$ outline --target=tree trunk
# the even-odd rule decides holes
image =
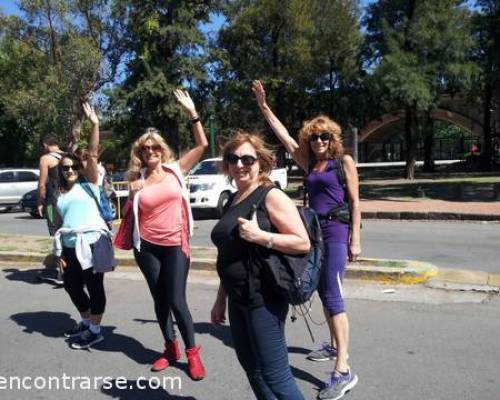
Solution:
[[[480,164],[481,170],[486,171],[490,171],[492,167],[492,146],[491,123],[492,95],[492,89],[491,84],[487,82],[484,89],[483,120],[483,148],[481,149]]]
[[[417,126],[417,114],[414,106],[410,106],[406,108],[405,123],[405,130],[406,152],[406,163],[405,178],[409,180],[413,180],[414,176],[416,160],[417,146],[416,134]]]
[[[434,122],[430,116],[430,112],[426,112],[426,115],[424,123],[424,162],[423,171],[428,172],[434,172],[435,166],[433,157],[434,137]]]
[[[77,150],[79,141],[81,136],[81,130],[82,120],[79,118],[73,123],[68,142],[67,150],[69,153],[73,153]]]

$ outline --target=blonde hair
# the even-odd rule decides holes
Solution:
[[[155,144],[160,145],[162,150],[161,161],[162,163],[174,161],[174,156],[172,151],[160,133],[156,128],[150,127],[145,130],[145,131],[132,145],[130,155],[130,159],[128,173],[128,177],[130,181],[137,179],[141,169],[145,167],[146,165],[142,157],[142,147],[149,139]]]
[[[273,184],[269,177],[270,173],[271,173],[274,161],[274,155],[260,135],[242,130],[236,130],[229,140],[224,146],[222,150],[223,163],[222,170],[228,179],[231,180],[229,173],[229,166],[227,160],[227,156],[244,143],[250,143],[256,152],[260,167],[259,172],[259,184],[267,186]]]
[[[330,140],[328,146],[327,153],[329,158],[336,159],[341,158],[344,153],[344,150],[342,138],[342,130],[338,123],[337,123],[325,115],[321,114],[312,119],[304,121],[303,125],[299,133],[299,148],[301,148],[309,164],[315,161],[315,157],[314,153],[311,149],[309,138],[312,134],[316,134],[326,132],[330,134]]]

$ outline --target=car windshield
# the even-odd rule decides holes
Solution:
[[[191,174],[194,175],[215,175],[221,173],[221,169],[222,165],[221,161],[217,160],[213,160],[209,161],[203,161],[199,163],[192,169]]]

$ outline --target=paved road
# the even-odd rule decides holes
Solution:
[[[39,377],[37,385],[49,384],[42,378],[59,377],[60,390],[1,390],[0,397],[5,400],[44,399],[130,399],[251,400],[253,396],[233,351],[228,326],[215,329],[208,323],[209,310],[216,292],[214,277],[197,272],[191,274],[188,290],[198,341],[203,347],[203,358],[208,371],[207,380],[192,383],[187,377],[185,360],[157,375],[149,373],[149,364],[159,353],[162,343],[153,315],[153,307],[146,284],[137,273],[113,273],[107,278],[108,304],[104,324],[106,340],[91,351],[70,350],[60,334],[71,325],[76,315],[64,290],[36,283],[34,272],[7,267],[0,271],[0,298],[2,322],[0,326],[0,377]],[[381,294],[382,287],[348,282],[346,291],[351,318],[352,346],[350,357],[352,368],[361,377],[358,386],[347,396],[346,400],[365,400],[369,399],[444,400],[467,399],[498,400],[500,351],[500,299],[474,293],[445,292],[418,287],[396,287],[396,294]],[[306,361],[303,356],[312,346],[303,322],[286,323],[291,366],[306,399],[314,398],[331,365]],[[140,390],[142,383],[135,380],[142,377],[168,378],[165,389],[156,389],[157,380],[151,381],[151,388]],[[325,326],[311,325],[317,340],[325,339]],[[98,377],[109,377],[110,383],[96,382],[96,388],[88,389],[84,386]],[[319,302],[314,302],[312,314],[315,320],[321,321]],[[74,392],[63,389],[63,379],[77,388]]]
[[[439,267],[458,268],[500,273],[500,261],[498,255],[498,248],[500,241],[500,223],[414,221],[399,221],[365,220],[363,224],[362,235],[363,257],[419,260],[433,263]],[[46,235],[46,228],[45,221],[32,219],[28,214],[21,213],[0,214],[0,233],[38,235]],[[211,230],[216,220],[196,220],[195,235],[191,243],[196,246],[211,246],[210,235]]]

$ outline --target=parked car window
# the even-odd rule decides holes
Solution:
[[[38,176],[34,173],[29,171],[18,171],[17,175],[18,177],[17,181],[24,182],[29,182],[36,181],[38,180]]]
[[[215,175],[221,173],[222,165],[221,161],[203,161],[205,162],[201,162],[196,166],[194,168],[191,172],[192,175]]]
[[[0,182],[13,182],[14,180],[14,172],[10,171],[6,171],[8,172],[4,172],[0,173]]]

